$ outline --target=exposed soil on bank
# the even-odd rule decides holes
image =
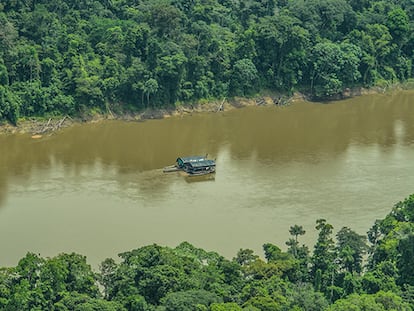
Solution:
[[[263,96],[255,98],[239,98],[225,99],[220,101],[208,102],[193,104],[179,105],[175,108],[163,109],[150,108],[136,113],[131,112],[119,113],[110,112],[104,114],[96,113],[74,118],[69,116],[64,116],[49,118],[26,118],[19,120],[17,125],[13,125],[5,121],[0,122],[0,134],[28,134],[35,138],[40,138],[44,135],[49,135],[63,128],[69,127],[74,124],[95,122],[99,122],[105,120],[120,120],[138,122],[153,119],[161,119],[176,116],[190,115],[196,113],[206,112],[217,113],[248,106],[283,105],[289,104],[295,100],[304,98],[298,94],[292,97],[274,96]]]
[[[95,122],[99,122],[105,120],[120,120],[138,122],[153,119],[161,119],[173,116],[180,116],[203,112],[218,113],[248,106],[269,106],[274,105],[283,106],[291,104],[296,101],[307,100],[312,100],[304,94],[297,93],[289,97],[285,95],[277,93],[272,94],[260,96],[253,98],[247,98],[237,97],[220,101],[204,102],[193,104],[178,105],[174,108],[166,109],[159,109],[153,108],[134,113],[130,112],[120,113],[109,112],[104,114],[97,113],[89,114],[79,117],[64,116],[49,118],[26,118],[19,120],[17,125],[13,125],[5,121],[0,122],[0,134],[29,134],[35,139],[40,138],[45,135],[49,135],[63,128],[69,127],[74,124]],[[330,101],[343,99],[363,95],[381,93],[404,89],[397,87],[383,89],[379,88],[365,89],[361,88],[349,89],[345,89],[341,94],[329,99]]]

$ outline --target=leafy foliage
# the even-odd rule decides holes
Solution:
[[[366,266],[363,259],[367,250],[366,237],[346,227],[337,232],[335,241],[333,235],[333,227],[324,219],[317,219],[316,228],[319,232],[312,256],[308,254],[306,245],[298,247],[298,237],[306,233],[301,225],[292,225],[289,231],[293,238],[289,240],[287,253],[272,243],[263,244],[264,260],[250,249],[240,249],[234,260],[229,260],[214,252],[208,252],[185,242],[174,248],[150,245],[119,254],[120,263],[109,257],[102,262],[99,273],[94,273],[83,255],[74,254],[61,254],[52,258],[43,258],[31,252],[21,259],[16,267],[0,269],[0,310],[64,310],[145,311],[194,310],[200,311],[289,310],[317,311],[322,310],[394,310],[411,311],[414,299],[413,267],[413,210],[414,194],[403,201],[396,204],[384,219],[376,221],[368,236],[372,245]]]
[[[68,1],[26,1],[4,0],[0,6],[0,119],[16,123],[19,117],[64,114],[78,115],[91,110],[105,111],[111,108],[138,110],[150,106],[160,108],[182,102],[188,102],[233,96],[250,96],[267,89],[286,92],[303,91],[314,97],[325,98],[340,95],[344,89],[355,86],[369,86],[412,78],[413,54],[413,4],[409,1],[298,0],[204,1],[160,0],[142,1],[108,0]]]

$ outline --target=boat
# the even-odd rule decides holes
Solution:
[[[215,173],[216,165],[215,160],[209,159],[205,156],[195,156],[181,157],[177,158],[175,164],[170,166],[164,167],[163,172],[167,173],[169,172],[182,171],[188,176],[197,176]]]

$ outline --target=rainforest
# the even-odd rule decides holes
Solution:
[[[410,311],[414,303],[414,274],[412,268],[414,264],[414,194],[402,201],[398,202],[384,219],[376,221],[366,235],[361,235],[346,227],[342,228],[333,236],[333,226],[324,219],[317,219],[315,226],[318,231],[318,238],[312,249],[299,241],[306,232],[301,225],[292,225],[289,230],[291,237],[286,243],[287,251],[271,243],[263,244],[263,254],[255,254],[251,249],[240,249],[232,260],[227,259],[215,252],[208,252],[185,241],[174,248],[153,244],[119,254],[118,260],[108,258],[101,262],[99,272],[95,272],[87,262],[86,257],[76,253],[63,253],[51,258],[44,258],[32,252],[21,258],[16,267],[0,268],[0,309],[5,310],[109,310],[139,310],[143,311],[188,310],[234,311],[241,310],[325,310],[329,311],[368,310],[376,311],[391,310]]]
[[[0,4],[0,125],[17,123],[28,119],[83,118],[96,114],[113,115],[163,109],[230,99],[270,95],[276,102],[300,92],[309,100],[324,101],[346,97],[352,89],[371,88],[384,91],[395,84],[413,87],[414,2],[409,0],[113,0],[2,0]],[[87,256],[69,251],[46,257],[29,250],[16,264],[0,268],[0,310],[15,311],[43,310],[68,311],[116,310],[153,311],[191,310],[200,311],[320,311],[381,311],[388,310],[409,311],[414,310],[414,193],[395,203],[385,218],[374,220],[366,235],[353,231],[353,223],[336,229],[324,216],[314,219],[315,243],[302,243],[308,233],[299,219],[289,227],[289,239],[282,245],[274,243],[270,229],[268,242],[263,244],[261,253],[242,247],[232,258],[184,241],[175,247],[155,243],[122,252],[104,260],[96,267],[91,266]],[[83,184],[82,166],[94,167],[100,159],[103,171],[112,167],[121,177],[130,176],[134,181],[141,171],[155,174],[161,161],[155,157],[170,152],[173,158],[179,150],[154,148],[162,139],[149,140],[147,132],[135,130],[129,137],[98,128],[99,138],[92,143],[89,135],[74,135],[74,144],[65,143],[60,133],[36,140],[22,135],[1,136],[0,153],[0,200],[3,223],[9,221],[4,215],[12,209],[7,204],[13,200],[13,211],[18,211],[20,194],[28,194],[24,182],[39,170],[42,175],[53,163],[62,164],[63,175],[42,184],[32,192],[27,204],[36,215],[33,199],[48,184],[58,207],[65,195],[79,196],[79,190],[91,191],[95,181]],[[347,171],[356,157],[349,150],[367,143],[376,150],[360,157],[382,156],[398,142],[406,152],[413,145],[410,116],[397,116],[392,123],[370,119],[371,113],[347,114],[349,107],[339,106],[342,110],[329,119],[325,109],[311,114],[303,102],[295,120],[286,118],[281,131],[273,132],[266,126],[276,119],[256,119],[260,132],[237,123],[239,131],[199,131],[226,139],[231,151],[231,142],[240,141],[243,164],[248,165],[246,153],[260,163],[270,162],[264,147],[279,151],[277,147],[286,146],[290,157],[281,157],[285,167],[296,166],[298,177],[302,166],[295,157],[305,148],[291,148],[283,141],[296,142],[300,136],[307,138],[300,146],[323,146],[321,153],[337,148],[340,154],[348,152]],[[157,175],[149,175],[142,186],[153,200],[151,190],[169,183]],[[409,177],[409,160],[391,168],[390,183],[410,184],[396,169],[402,166]],[[30,242],[29,233],[16,231],[4,233],[0,240],[12,246],[21,236]],[[211,139],[189,145],[188,139],[178,147],[189,152],[201,151]],[[398,107],[390,96],[387,105],[392,111],[412,107],[407,99]],[[226,115],[208,115],[226,125],[236,118]],[[264,142],[262,148],[245,150],[246,142],[259,142]],[[363,211],[369,203],[355,196],[357,210]],[[369,111],[379,110],[377,101],[359,106]],[[314,169],[318,166],[318,156],[306,153]],[[250,189],[243,178],[234,193]],[[28,227],[32,219],[26,215],[16,221]],[[346,144],[341,145],[334,133],[345,133]],[[103,179],[106,192],[114,183],[112,179]],[[120,188],[137,184],[121,178]],[[69,153],[77,143],[80,151],[72,158]],[[68,188],[71,173],[79,184]],[[59,229],[66,219],[59,213],[62,221],[52,224]],[[100,147],[110,150],[110,156],[102,156]],[[107,145],[109,139],[117,143],[118,149]],[[324,200],[315,202],[332,211]],[[288,128],[292,136],[278,135]],[[154,137],[167,137],[166,133],[178,133],[171,130]],[[184,130],[175,135],[185,140]],[[368,139],[372,133],[378,134],[373,142]],[[137,154],[146,160],[137,164]],[[273,174],[271,170],[264,168],[259,172]],[[234,145],[231,160],[237,159]],[[183,117],[170,122],[186,122]],[[353,170],[363,175],[356,164]],[[231,185],[232,177],[222,183]],[[92,222],[83,225],[93,229]],[[337,122],[346,115],[346,122]]]
[[[73,0],[69,1],[21,0],[3,0],[0,4],[0,120],[16,123],[19,118],[65,115],[86,115],[97,112],[110,114],[120,112],[174,106],[241,96],[253,96],[266,90],[289,95],[299,90],[311,98],[333,98],[354,87],[385,87],[400,82],[411,82],[414,39],[413,23],[414,5],[410,0],[379,1],[375,0],[252,0],[248,1],[188,0]]]

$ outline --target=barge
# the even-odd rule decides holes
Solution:
[[[215,173],[216,167],[215,160],[209,159],[205,156],[191,156],[187,157],[180,157],[176,159],[176,163],[170,166],[164,167],[163,172],[167,173],[170,172],[181,171],[185,172],[189,176],[197,176]]]

